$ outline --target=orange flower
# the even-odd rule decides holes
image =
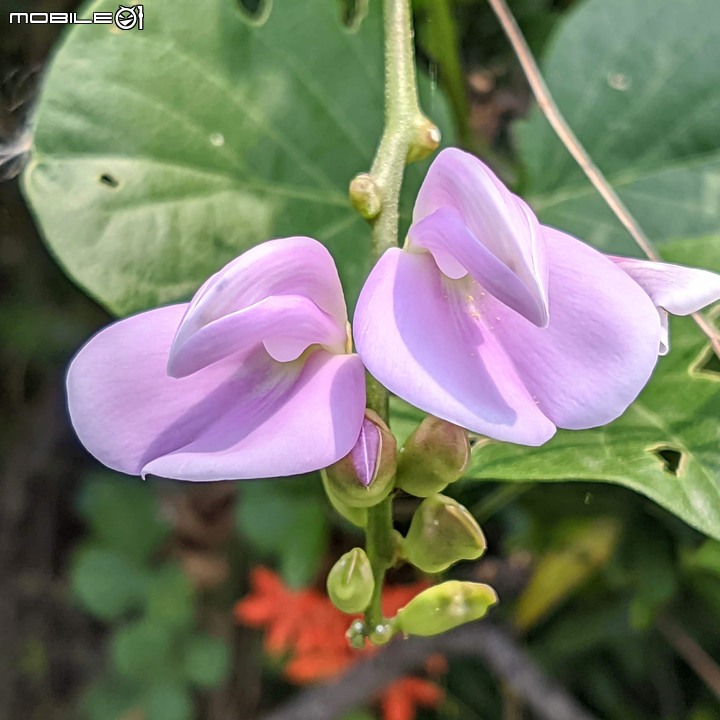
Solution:
[[[284,670],[285,676],[294,684],[305,684],[327,680],[340,674],[357,661],[374,653],[378,649],[371,645],[360,651],[352,650],[344,635],[352,618],[335,608],[325,594],[313,589],[293,590],[286,587],[279,576],[267,568],[257,567],[251,574],[252,593],[236,604],[234,612],[237,620],[242,624],[265,630],[264,646],[269,655],[289,655]],[[429,680],[409,676],[398,681],[386,689],[380,697],[384,720],[414,720],[417,706],[435,707],[443,700],[444,692]],[[429,586],[428,582],[419,582],[412,585],[392,586],[386,588],[382,601],[383,613],[390,618],[417,594]],[[441,674],[444,670],[444,658],[436,656],[428,660],[427,669],[431,674]]]
[[[381,704],[384,720],[415,720],[417,706],[436,707],[444,700],[444,691],[431,681],[415,677],[407,677],[396,682],[385,690],[381,698]]]

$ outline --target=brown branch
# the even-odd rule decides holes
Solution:
[[[674,620],[666,615],[659,617],[656,624],[660,632],[675,651],[705,684],[720,701],[720,667],[694,639],[686,633],[684,629]]]
[[[357,664],[347,673],[334,682],[308,690],[290,702],[264,716],[261,720],[335,720],[347,712],[367,702],[393,681],[422,666],[428,657],[437,654],[478,658],[542,720],[595,720],[567,692],[542,673],[534,661],[516,642],[508,632],[490,623],[484,621],[466,625],[439,636],[395,641],[372,657]]]
[[[550,92],[534,57],[512,13],[505,0],[488,0],[502,27],[516,55],[541,110],[562,143],[581,168],[593,186],[605,201],[611,210],[646,256],[651,260],[658,262],[662,261],[660,254],[618,194],[595,163],[565,119]],[[720,335],[716,329],[699,311],[691,315],[699,327],[708,338],[716,354],[720,357]]]

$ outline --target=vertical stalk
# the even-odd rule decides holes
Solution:
[[[355,205],[372,205],[371,200],[379,199],[379,208],[370,219],[372,227],[372,256],[376,262],[385,251],[398,245],[399,201],[406,162],[426,156],[439,145],[439,131],[420,111],[418,99],[410,0],[384,0],[385,94],[385,124],[383,134],[369,174],[362,176],[362,183],[351,187],[351,197]],[[392,495],[380,504],[369,509],[366,533],[366,550],[373,568],[375,588],[372,600],[365,617],[365,634],[375,634],[378,642],[382,642],[377,630],[385,625],[381,607],[382,589],[386,570],[390,567],[393,557]],[[388,421],[388,391],[372,378],[368,376],[367,387],[368,407],[378,413],[384,421]]]

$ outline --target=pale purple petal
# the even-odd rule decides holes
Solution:
[[[485,248],[515,274],[526,287],[540,309],[541,325],[547,320],[547,279],[548,271],[540,225],[531,209],[518,197],[509,191],[482,162],[470,154],[451,148],[442,151],[432,164],[417,197],[412,220],[417,222],[443,208],[452,208],[456,210],[469,230]]]
[[[443,274],[453,279],[458,279],[468,274],[494,296],[538,326],[547,326],[547,305],[536,297],[512,270],[487,249],[472,233],[455,208],[443,207],[413,224],[409,231],[410,243],[407,248],[410,252],[420,247],[431,253]]]
[[[247,308],[231,313],[200,327],[181,342],[175,341],[170,351],[167,372],[174,377],[183,377],[221,359],[237,354],[239,362],[242,355],[262,344],[273,359],[283,362],[295,360],[312,344],[321,344],[339,353],[343,353],[346,336],[346,327],[341,328],[309,299],[294,295],[277,295],[262,300]]]
[[[492,323],[477,311],[482,299],[480,288],[471,279],[451,280],[442,276],[431,256],[392,249],[385,253],[373,270],[359,298],[354,323],[355,343],[366,367],[388,389],[419,408],[436,416],[493,438],[530,445],[541,445],[553,435],[555,427],[539,409],[496,337]]]
[[[334,356],[317,349],[306,359],[281,364],[271,359],[262,347],[244,357],[241,365],[236,355],[211,365],[186,378],[176,379],[166,375],[167,358],[175,331],[187,306],[177,305],[137,315],[109,326],[89,341],[72,361],[67,380],[69,412],[78,436],[92,454],[109,467],[130,474],[152,473],[184,480],[212,480],[276,476],[318,470],[346,455],[357,439],[364,411],[363,369],[356,355]]]
[[[655,305],[675,315],[688,315],[720,299],[720,275],[706,270],[687,267],[666,263],[656,262],[620,257],[609,257],[615,263],[643,288]]]
[[[365,404],[365,384],[364,369],[357,355],[334,355],[318,349],[305,362],[285,363],[279,366],[286,373],[290,364],[300,370],[272,403],[266,399],[267,388],[255,381],[246,383],[235,404],[212,424],[205,428],[194,441],[174,452],[161,456],[145,465],[142,473],[189,480],[243,479],[282,476],[304,473],[329,466],[349,453],[356,441],[363,421]]]
[[[199,329],[227,315],[250,307],[274,295],[292,295],[305,297],[312,302],[332,320],[341,335],[345,336],[347,319],[346,308],[338,273],[331,255],[321,243],[307,237],[292,237],[265,242],[252,248],[230,263],[207,281],[194,297],[178,329],[175,345],[178,349]]]
[[[637,396],[648,380],[656,363],[661,331],[658,313],[645,292],[606,257],[580,241],[551,228],[543,228],[550,267],[549,295],[551,320],[548,328],[541,330],[488,296],[483,312],[496,318],[496,335],[512,358],[526,386],[539,403],[539,407],[559,428],[580,429],[602,425],[617,418]]]
[[[148,449],[153,447],[158,455],[189,443],[215,415],[218,408],[203,404],[203,400],[225,385],[237,369],[236,365],[218,364],[207,369],[190,379],[180,380],[169,378],[166,373],[167,355],[178,325],[187,307],[181,304],[146,312],[112,324],[93,337],[76,355],[69,368],[67,378],[68,407],[74,428],[80,440],[95,457],[110,468],[131,474],[139,474],[148,457]],[[196,412],[191,416],[187,413],[194,408]]]

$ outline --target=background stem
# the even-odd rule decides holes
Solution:
[[[517,57],[540,109],[560,140],[606,203],[615,216],[621,223],[641,250],[651,261],[662,262],[661,256],[638,222],[602,172],[593,161],[589,154],[565,119],[553,98],[527,42],[510,9],[505,0],[488,0],[489,4],[496,15]],[[720,334],[714,325],[699,311],[692,314],[693,319],[707,337],[716,355],[720,358]]]

